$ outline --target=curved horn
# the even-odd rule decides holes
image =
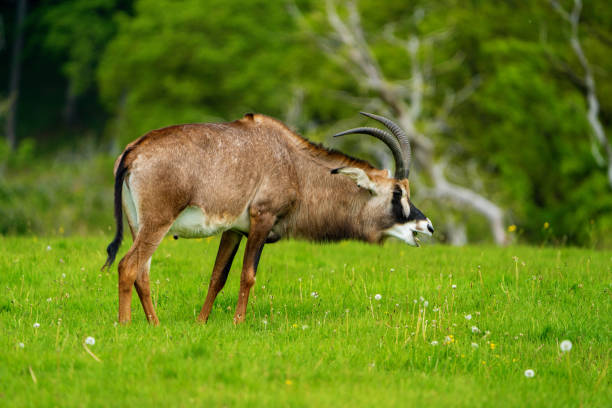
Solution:
[[[409,140],[407,135],[400,127],[390,120],[382,116],[377,115],[365,112],[359,112],[363,115],[378,121],[385,125],[393,134],[397,139],[401,148],[402,155],[404,160],[403,165],[406,174],[402,174],[401,178],[408,178],[410,169],[411,157],[411,149]]]
[[[337,137],[352,134],[365,134],[373,136],[382,141],[391,149],[395,162],[396,167],[395,172],[395,178],[404,178],[404,174],[407,169],[404,166],[404,161],[400,145],[395,137],[387,132],[381,129],[369,127],[359,127],[335,134],[333,137]]]

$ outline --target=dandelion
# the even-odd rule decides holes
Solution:
[[[471,329],[472,333],[479,333],[480,330],[479,329],[477,326],[472,326]]]
[[[85,344],[90,345],[95,345],[95,338],[90,336],[88,336],[85,340]]]
[[[311,297],[315,298],[315,299],[319,297],[319,296],[318,292],[314,291],[311,293]]]
[[[549,222],[545,222],[543,225],[543,227],[544,229],[548,229],[550,225]]]
[[[450,344],[454,342],[454,336],[452,335],[447,335],[444,340],[444,344]]]
[[[465,314],[465,318],[466,320],[470,320],[472,319],[472,315],[471,314],[467,314],[466,316]]]
[[[420,296],[419,298],[422,303],[424,300],[425,300],[423,296]]]
[[[525,370],[524,374],[526,378],[533,378],[535,375],[535,373],[533,369],[529,369]]]
[[[40,326],[41,325],[37,322],[36,321],[33,325],[34,328],[39,328]]]
[[[569,352],[572,348],[572,344],[570,340],[565,340],[560,343],[560,348],[562,352]]]
[[[431,342],[432,347],[433,346],[437,346],[438,345],[438,341],[434,340]]]
[[[427,308],[429,304],[429,302],[428,301],[424,301],[423,305],[425,309],[426,308]]]
[[[479,344],[474,342],[471,343],[472,348],[476,349],[479,348]]]
[[[382,298],[381,294],[377,294],[374,296],[375,300],[380,301]]]
[[[18,347],[20,348],[24,348],[25,346],[23,342],[19,342],[21,343],[18,343]]]
[[[451,287],[452,289],[456,289],[457,287],[457,285],[456,284],[452,284]]]
[[[517,228],[517,226],[513,224],[508,226],[508,232],[515,232]]]
[[[291,386],[293,384],[292,380],[288,379],[286,379],[285,382],[286,385]]]
[[[494,343],[490,343],[489,345],[491,350],[495,350],[496,346],[496,344]]]

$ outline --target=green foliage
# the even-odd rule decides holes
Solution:
[[[28,143],[22,143],[17,152],[11,153],[4,167],[4,175],[0,177],[0,234],[38,234],[42,233],[53,235],[95,233],[99,234],[109,230],[114,223],[112,212],[112,173],[114,158],[104,155],[85,156],[81,153],[77,155],[62,154],[55,162],[46,160],[38,162],[32,158],[32,150],[28,148]]]
[[[115,29],[112,17],[118,2],[117,0],[67,0],[42,9],[41,24],[47,28],[44,39],[44,47],[63,57],[62,70],[71,83],[71,92],[76,96],[81,95],[93,85],[95,80],[95,70],[100,57],[100,50],[111,37]]]
[[[184,0],[180,1],[160,0],[141,0],[136,2],[134,16],[122,15],[119,20],[119,31],[105,51],[99,72],[99,79],[102,95],[109,107],[123,109],[127,112],[125,126],[119,130],[123,143],[131,140],[140,134],[153,128],[179,123],[204,121],[210,119],[233,119],[249,111],[265,112],[281,117],[292,89],[286,86],[296,63],[291,51],[293,22],[277,3],[265,1],[240,2]]]
[[[0,293],[0,370],[4,406],[32,406],[118,406],[380,406],[476,407],[487,406],[606,406],[612,398],[612,388],[609,374],[612,314],[610,298],[611,252],[569,249],[555,249],[466,247],[460,249],[436,246],[413,249],[393,242],[381,247],[354,243],[325,245],[290,242],[266,246],[249,303],[247,321],[237,328],[231,322],[238,292],[240,264],[238,256],[224,291],[219,295],[207,326],[194,322],[203,301],[219,240],[164,240],[152,260],[151,288],[162,326],[148,327],[135,292],[133,296],[133,322],[129,327],[114,326],[117,316],[117,280],[115,271],[99,273],[109,236],[96,238],[0,238],[0,266],[3,289]],[[558,344],[568,338],[574,345],[569,353],[562,353]],[[90,335],[96,343],[87,347],[101,362],[96,361],[83,344]],[[534,378],[525,378],[527,368],[535,371]],[[121,251],[128,250],[128,238]]]
[[[362,125],[355,113],[367,107],[378,111],[383,104],[342,65],[320,49],[323,42],[339,56],[350,52],[329,34],[325,0],[303,0],[292,2],[213,0],[205,2],[194,0],[72,0],[35,3],[27,25],[39,29],[26,39],[24,68],[45,61],[51,70],[62,71],[70,86],[68,91],[80,96],[83,128],[64,132],[54,124],[65,102],[45,103],[44,113],[29,106],[19,106],[20,122],[29,133],[19,139],[36,138],[38,149],[27,161],[0,149],[0,159],[5,164],[3,186],[6,199],[1,208],[8,214],[23,214],[5,220],[1,231],[55,231],[59,225],[42,221],[35,227],[24,227],[43,204],[19,207],[29,193],[43,190],[36,180],[45,178],[50,167],[59,173],[57,191],[75,191],[67,175],[79,168],[87,175],[98,169],[89,158],[79,166],[52,158],[84,134],[93,134],[101,142],[94,150],[106,152],[108,144],[119,148],[149,130],[176,123],[233,120],[252,110],[291,120],[290,124],[312,139],[323,140],[342,125]],[[448,178],[477,190],[508,211],[508,222],[518,226],[514,237],[525,242],[604,246],[612,246],[612,196],[586,119],[587,105],[580,79],[584,72],[569,43],[569,25],[545,2],[466,2],[455,0],[386,1],[362,0],[358,2],[365,38],[387,79],[408,81],[412,70],[410,56],[404,46],[390,40],[391,28],[398,38],[420,37],[422,46],[419,57],[430,74],[424,88],[423,117],[433,118],[442,113],[446,97],[477,78],[475,92],[448,114],[445,126],[433,129],[420,122],[415,125],[436,143],[436,155],[449,160]],[[578,35],[594,72],[601,109],[600,117],[609,137],[612,133],[612,91],[610,50],[612,43],[612,7],[602,0],[585,2]],[[432,201],[421,205],[434,220],[450,218],[467,221],[470,240],[489,239],[488,227],[481,216],[460,211],[449,215],[448,207]],[[84,216],[76,201],[62,194],[53,200],[64,212],[77,214],[71,231],[99,230],[101,224],[94,220],[110,220],[109,206],[99,206],[100,214]],[[344,151],[370,159],[374,157],[356,137],[337,142]],[[23,94],[35,95],[27,101],[49,98],[31,78],[22,78]],[[95,196],[109,192],[110,173],[90,191]],[[348,10],[338,1],[340,16],[348,17]],[[101,103],[109,112],[93,112]],[[7,34],[11,34],[12,22],[7,21]],[[41,48],[45,53],[27,58]],[[44,204],[43,198],[26,201]],[[64,85],[57,92],[64,98]],[[2,5],[0,11],[12,16]]]

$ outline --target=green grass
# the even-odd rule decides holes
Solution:
[[[350,243],[319,245],[297,242],[278,243],[265,248],[245,324],[235,328],[232,321],[238,290],[240,257],[234,265],[225,289],[218,297],[208,325],[197,325],[194,320],[202,307],[218,240],[164,240],[153,259],[151,282],[161,326],[149,327],[134,292],[132,325],[117,326],[116,268],[112,273],[99,273],[107,240],[99,238],[0,238],[0,406],[334,406],[610,406],[612,391],[609,366],[612,342],[612,253],[575,249],[505,248],[428,246],[416,250],[391,241],[382,247]],[[563,355],[558,345],[564,338],[573,341],[572,351]],[[101,362],[96,361],[82,345],[88,335],[96,339],[89,349]],[[526,368],[536,371],[533,379],[523,376]],[[128,238],[121,253],[130,246]]]

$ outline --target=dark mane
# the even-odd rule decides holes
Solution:
[[[299,150],[308,154],[312,157],[328,163],[334,167],[341,167],[345,166],[356,167],[366,170],[377,170],[367,161],[353,157],[332,148],[325,147],[320,143],[315,143],[300,135],[290,129],[283,123],[273,118],[264,115],[256,114],[254,119],[261,123],[272,125],[281,131],[282,135],[286,136]]]

